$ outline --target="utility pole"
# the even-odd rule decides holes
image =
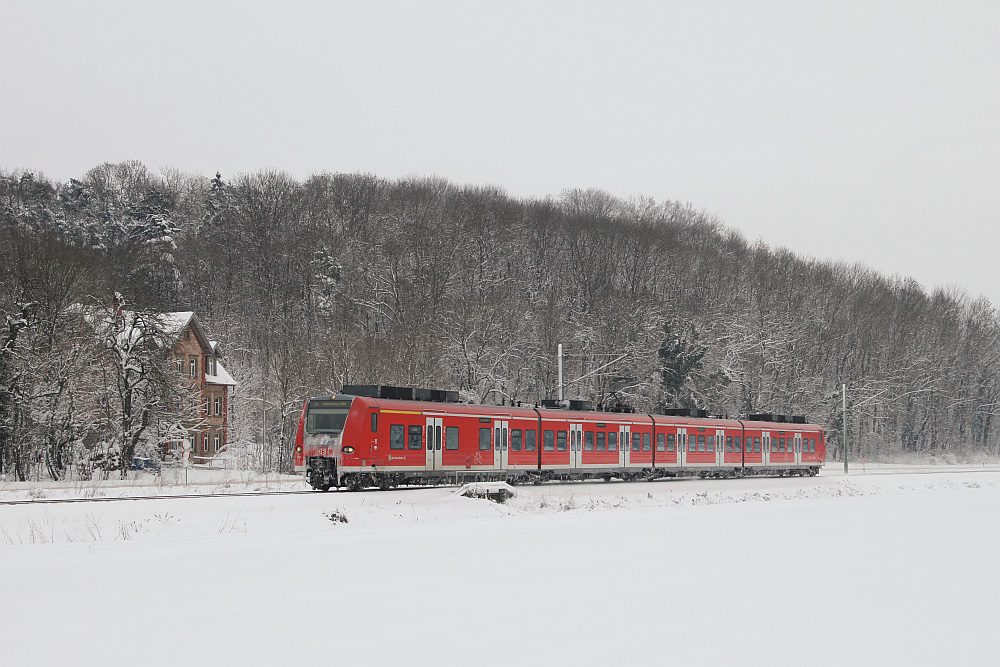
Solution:
[[[843,454],[844,470],[845,476],[848,472],[848,461],[847,432],[848,428],[847,415],[846,390],[846,383],[842,383],[843,399]]]
[[[561,402],[564,398],[563,373],[563,348],[562,344],[558,344],[558,400]]]

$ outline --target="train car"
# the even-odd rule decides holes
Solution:
[[[405,484],[461,483],[468,481],[503,480],[513,483],[579,479],[651,479],[691,475],[722,477],[753,475],[816,475],[826,460],[823,430],[817,425],[789,422],[783,416],[767,415],[744,420],[513,406],[493,406],[457,403],[455,393],[376,386],[345,387],[348,393],[309,399],[302,408],[295,444],[295,467],[316,490],[344,487],[354,490],[372,486],[384,489]]]

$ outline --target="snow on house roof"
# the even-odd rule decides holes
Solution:
[[[194,311],[178,311],[176,312],[169,312],[161,314],[164,332],[171,334],[178,334],[182,332],[185,327],[194,315]]]
[[[160,316],[164,328],[164,332],[171,336],[179,336],[184,329],[189,325],[204,350],[214,350],[214,346],[208,338],[198,319],[193,311],[176,311],[164,313]]]
[[[217,359],[215,365],[216,374],[212,375],[206,373],[205,378],[206,384],[217,385],[222,385],[236,387],[239,383],[234,380],[234,379]]]

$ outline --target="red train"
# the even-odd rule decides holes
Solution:
[[[825,437],[820,426],[802,423],[805,419],[758,415],[753,419],[726,419],[469,404],[446,401],[454,392],[425,392],[427,396],[444,400],[410,400],[385,397],[421,391],[377,386],[344,387],[354,393],[308,399],[303,407],[296,437],[295,470],[305,473],[312,488],[325,491],[334,486],[357,490],[371,486],[383,489],[404,484],[430,484],[493,480],[534,483],[556,479],[650,479],[691,475],[718,477],[753,475],[816,475],[825,461]]]

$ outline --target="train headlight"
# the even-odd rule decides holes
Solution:
[[[300,445],[295,448],[296,453],[302,453],[303,449],[304,448]]]
[[[346,445],[342,447],[342,452],[347,454],[351,454],[355,451],[353,446]]]

